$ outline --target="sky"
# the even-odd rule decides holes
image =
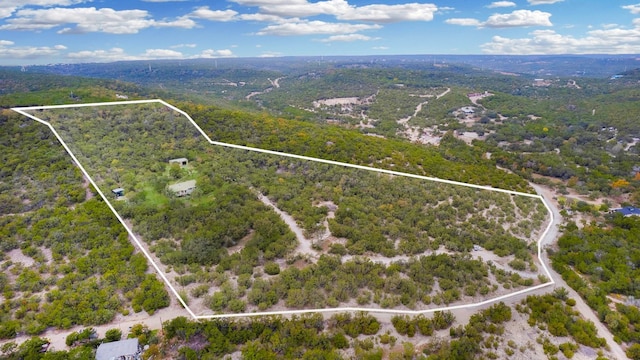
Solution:
[[[640,54],[640,3],[622,0],[435,0],[431,1],[393,0],[64,0],[0,0],[0,65],[17,65],[104,62],[127,60],[299,56],[445,54]]]

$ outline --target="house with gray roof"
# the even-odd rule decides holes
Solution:
[[[168,185],[168,190],[177,196],[180,197],[186,196],[192,194],[196,187],[196,180],[189,180],[187,181],[186,181],[170,185]]]
[[[129,339],[99,344],[96,353],[96,360],[136,360],[140,359],[141,349],[137,338]]]

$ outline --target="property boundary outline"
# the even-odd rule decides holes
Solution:
[[[445,311],[479,307],[547,287],[555,284],[552,275],[542,259],[542,242],[552,227],[555,221],[553,212],[544,197],[539,195],[443,179],[354,164],[275,151],[221,142],[212,140],[192,118],[184,111],[160,99],[140,100],[94,103],[22,107],[15,107],[10,109],[20,114],[45,125],[51,130],[61,144],[125,229],[138,248],[142,252],[182,306],[194,320],[281,315],[290,315],[312,313],[360,312],[393,314],[402,315],[417,315]],[[159,103],[185,116],[198,131],[210,144],[226,147],[304,160],[357,169],[442,183],[527,197],[536,198],[542,201],[549,215],[549,223],[537,241],[537,253],[538,259],[549,281],[545,283],[479,302],[420,310],[412,310],[348,307],[273,311],[242,313],[229,313],[206,315],[196,315],[180,295],[148,251],[144,247],[133,231],[126,223],[74,154],[51,124],[27,112],[33,110],[38,110],[140,104]]]

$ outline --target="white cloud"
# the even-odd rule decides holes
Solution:
[[[15,18],[7,20],[5,25],[0,26],[0,30],[29,30],[36,31],[49,29],[68,24],[72,24],[76,27],[65,27],[57,32],[61,34],[77,33],[100,32],[115,34],[134,34],[145,28],[154,27],[165,27],[192,28],[197,24],[189,18],[181,17],[174,21],[154,21],[146,10],[116,10],[109,8],[97,9],[93,6],[88,8],[70,8],[26,9],[18,11]]]
[[[93,62],[109,62],[127,60],[145,60],[168,59],[206,58],[230,57],[234,56],[231,50],[226,49],[218,50],[209,49],[202,51],[199,55],[187,56],[181,52],[169,49],[146,49],[143,54],[135,55],[127,54],[124,49],[118,47],[105,50],[82,51],[67,54],[67,58],[72,61]]]
[[[508,14],[497,14],[491,15],[482,25],[486,27],[515,27],[538,26],[553,26],[549,19],[552,14],[537,10],[533,11],[527,10],[516,10]]]
[[[485,7],[490,8],[494,8],[511,7],[515,7],[516,5],[517,4],[511,1],[495,1]]]
[[[19,9],[29,6],[46,7],[50,7],[57,6],[55,7],[73,5],[83,3],[88,1],[86,0],[14,0],[10,1],[4,0],[6,1],[0,1],[0,18],[5,18],[10,17],[13,13]]]
[[[197,23],[190,18],[186,16],[182,16],[172,21],[153,21],[153,27],[157,27],[162,28],[160,27],[176,28],[191,29],[196,27]]]
[[[238,15],[238,18],[242,20],[248,21],[269,22],[281,22],[286,21],[285,19],[279,16],[275,15],[256,13],[254,14],[242,14]]]
[[[636,4],[634,5],[630,5],[622,6],[623,9],[628,10],[633,14],[640,14],[640,4]]]
[[[143,53],[139,55],[130,55],[125,52],[124,49],[115,47],[107,50],[96,50],[90,51],[88,50],[68,53],[67,58],[72,61],[91,62],[110,62],[128,60],[144,60],[167,59],[178,59],[185,58],[184,54],[175,50],[165,49],[148,49]]]
[[[362,41],[366,41],[377,40],[381,38],[375,38],[360,34],[345,34],[343,35],[334,35],[324,39],[319,40],[319,41],[324,42],[345,42]]]
[[[451,18],[444,21],[448,24],[464,26],[481,26],[482,24],[479,20],[471,18]]]
[[[336,14],[337,19],[342,20],[347,20],[366,21],[387,23],[405,21],[429,21],[433,20],[433,15],[438,9],[436,5],[430,4],[409,3],[411,4],[384,5],[380,4],[369,5],[358,7],[351,7],[350,10],[343,13]]]
[[[197,58],[212,58],[229,57],[233,57],[234,55],[232,51],[228,49],[215,50],[213,49],[208,49],[203,51],[200,55],[194,56]]]
[[[516,10],[507,14],[497,14],[491,15],[484,23],[474,18],[453,18],[445,20],[446,23],[454,25],[467,26],[489,27],[494,28],[518,27],[541,26],[553,26],[550,20],[551,14],[537,10],[533,11],[529,10]]]
[[[493,37],[491,42],[481,45],[482,50],[486,53],[495,54],[596,54],[607,53],[628,54],[640,52],[640,20],[633,22],[636,27],[632,29],[605,29],[589,31],[586,36],[577,38],[572,36],[559,34],[552,30],[538,30],[530,33],[531,37],[514,39],[497,36]]]
[[[208,6],[204,6],[198,8],[186,16],[213,21],[219,21],[223,22],[235,20],[235,18],[238,13],[237,11],[226,9],[228,10],[210,10]]]
[[[438,10],[437,6],[433,4],[414,3],[398,4],[391,5],[383,4],[376,4],[361,6],[350,5],[346,0],[329,0],[313,2],[305,0],[229,0],[240,5],[258,7],[260,14],[274,15],[280,17],[307,17],[319,15],[331,15],[340,20],[349,20],[379,22],[420,21],[432,21],[434,13]]]
[[[283,54],[279,52],[266,52],[261,54],[257,57],[266,58],[280,57],[284,55]]]
[[[147,49],[141,56],[142,58],[147,59],[162,59],[179,58],[183,58],[184,56],[182,53],[174,50],[166,49]]]
[[[242,5],[259,7],[260,13],[280,16],[281,17],[306,17],[324,14],[333,15],[348,11],[351,7],[346,0],[328,0],[311,3],[306,0],[229,0]]]
[[[388,50],[389,48],[390,47],[382,46],[375,46],[377,47],[372,47],[372,49],[377,50]]]
[[[58,55],[62,51],[66,49],[66,46],[62,45],[56,45],[52,47],[43,47],[21,46],[13,46],[16,44],[12,41],[6,40],[0,40],[0,58],[13,59],[25,59],[44,58]]]
[[[532,5],[537,5],[552,4],[563,1],[565,0],[528,0],[528,3]]]
[[[298,21],[269,25],[258,32],[257,35],[274,35],[283,36],[302,35],[325,34],[349,34],[364,30],[375,29],[381,28],[381,25],[356,24],[340,23],[331,23],[315,20],[317,21],[298,20]]]

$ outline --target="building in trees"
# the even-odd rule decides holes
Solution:
[[[624,216],[626,217],[631,216],[640,216],[640,210],[639,208],[631,207],[625,207],[621,208],[611,210],[620,213]]]
[[[124,197],[124,192],[126,191],[122,188],[116,188],[112,190],[112,192],[114,195],[116,199],[120,199],[120,198]]]
[[[179,167],[184,167],[188,165],[188,159],[186,158],[178,158],[174,159],[170,159],[169,162],[170,166],[172,164],[177,164],[181,166]]]
[[[96,360],[110,360],[114,359],[131,360],[135,360],[140,359],[141,349],[137,338],[136,338],[100,344],[96,352]]]
[[[195,189],[196,185],[196,180],[190,180],[186,181],[174,184],[168,186],[168,189],[177,196],[180,197],[186,196],[192,194]]]

